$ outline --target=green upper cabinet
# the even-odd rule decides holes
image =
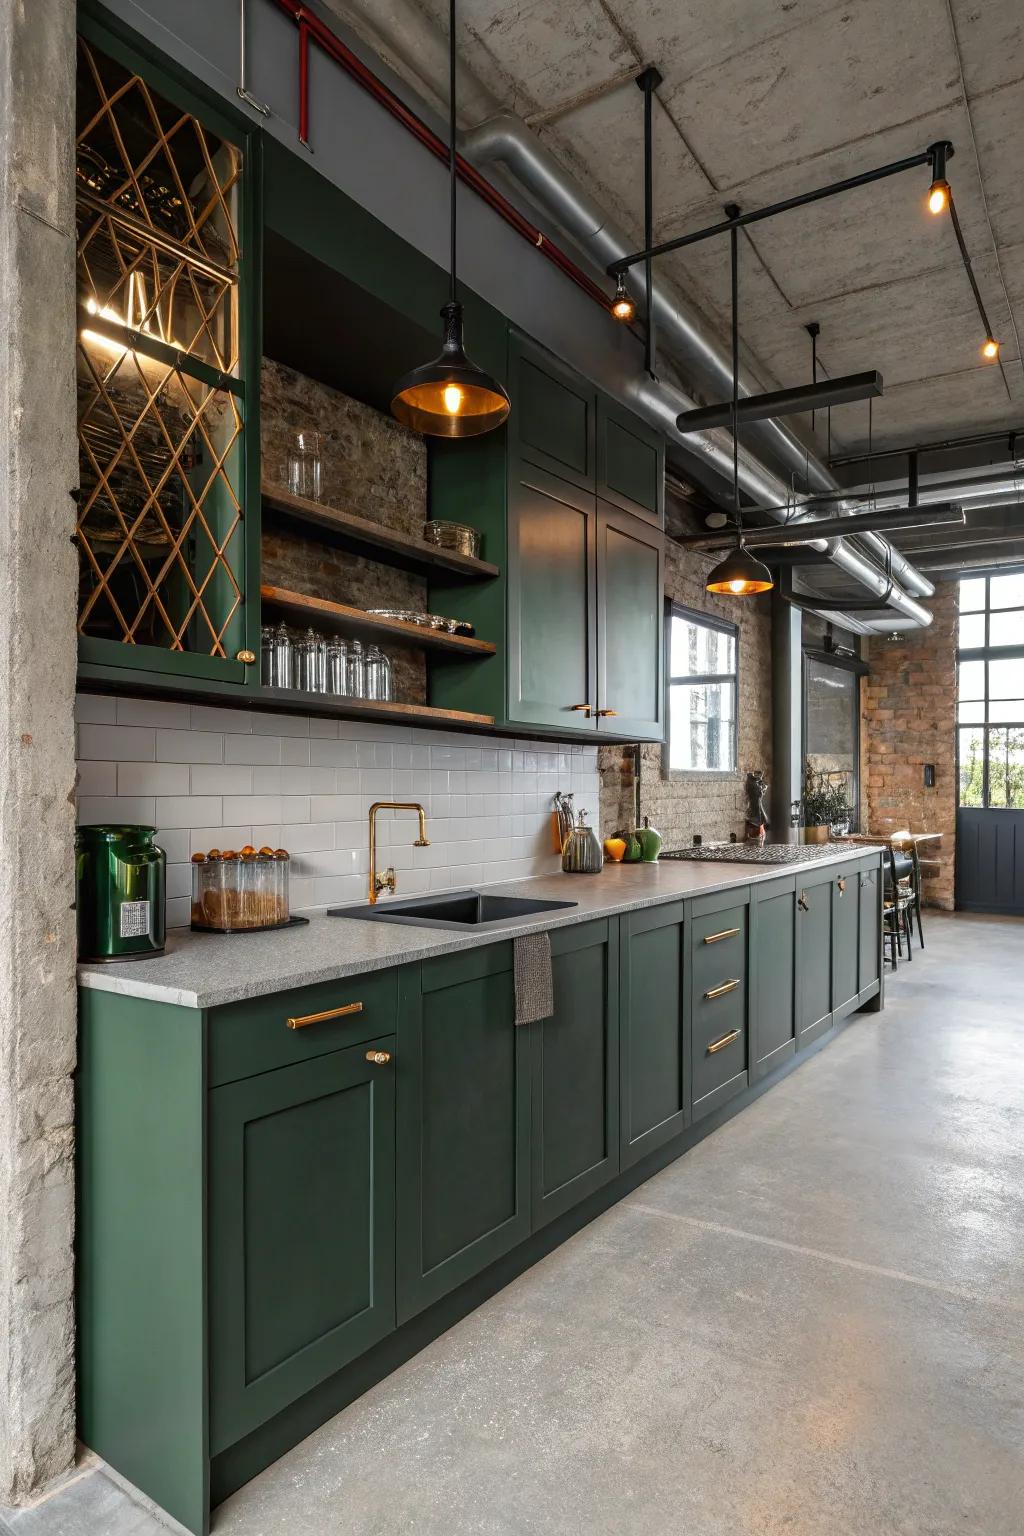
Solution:
[[[595,489],[595,451],[597,403],[591,386],[550,355],[513,333],[511,341],[511,370],[512,430],[519,455],[582,488]]]
[[[258,134],[221,103],[193,88],[83,15],[80,20],[77,90],[76,162],[79,491],[76,539],[79,556],[78,632],[83,665],[127,668],[237,684],[245,680],[248,655],[259,652],[259,606],[246,600],[258,580],[259,299]]]
[[[598,502],[597,522],[597,627],[596,720],[598,733],[657,741],[663,734],[664,693],[663,680],[663,535],[639,519]]]
[[[598,401],[596,447],[596,485],[600,496],[620,509],[634,513],[662,527],[664,520],[664,446],[658,434],[620,407],[600,396]]]

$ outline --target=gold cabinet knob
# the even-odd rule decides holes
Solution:
[[[366,1052],[366,1059],[368,1063],[379,1066],[388,1064],[391,1060],[391,1053],[385,1050],[370,1050]]]
[[[599,717],[616,717],[619,715],[619,711],[609,708],[604,708],[596,710],[596,715]]]
[[[236,652],[236,660],[244,664],[249,665],[254,664],[257,658],[255,652],[249,649],[242,649]]]
[[[583,712],[588,719],[592,711],[592,705],[587,703],[570,705],[571,712]]]
[[[846,881],[845,877],[838,877],[837,885],[840,896],[844,894],[846,889]]]

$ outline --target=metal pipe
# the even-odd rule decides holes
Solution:
[[[737,214],[715,224],[627,255],[610,263],[606,269],[612,278],[617,278],[635,264],[672,252],[727,232],[904,172],[925,164],[934,164],[936,152],[941,149],[948,158],[955,152],[950,142],[944,141],[917,154],[763,207],[744,214]]]
[[[812,544],[821,539],[859,535],[866,532],[908,529],[936,526],[965,525],[966,517],[962,508],[957,503],[942,503],[928,508],[912,508],[894,512],[872,511],[849,516],[817,519],[802,519],[793,523],[768,529],[748,528],[745,533],[745,543],[751,548]],[[734,541],[731,535],[713,532],[679,536],[674,541],[682,546],[716,551],[728,548]]]

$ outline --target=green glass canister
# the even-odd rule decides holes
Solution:
[[[76,902],[79,960],[83,962],[112,961],[150,957],[164,951],[166,935],[165,872],[166,853],[154,843],[155,829],[147,826],[84,825],[76,830]]]
[[[586,822],[586,811],[580,811],[577,823],[565,839],[562,852],[562,868],[564,873],[600,873],[603,867],[604,856],[601,844],[594,831]]]

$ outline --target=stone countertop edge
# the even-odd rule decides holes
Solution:
[[[578,901],[574,908],[546,912],[470,931],[430,929],[330,917],[323,908],[309,912],[310,925],[255,934],[207,935],[172,929],[164,953],[147,960],[78,966],[79,986],[194,1009],[207,1009],[385,969],[509,939],[539,929],[555,929],[674,901],[714,894],[869,856],[882,848],[862,845],[837,851],[833,857],[812,856],[805,862],[767,866],[690,861],[606,865],[600,876],[554,874],[473,887],[490,893]]]

